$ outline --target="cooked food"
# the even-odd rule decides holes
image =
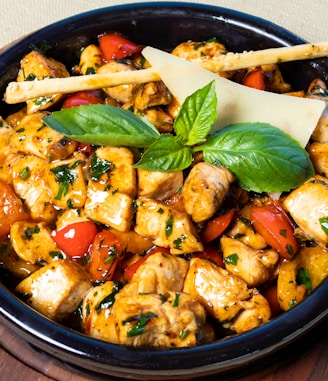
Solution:
[[[119,34],[99,35],[99,44],[84,46],[79,60],[70,73],[62,63],[37,50],[22,58],[16,84],[10,84],[5,97],[8,102],[27,101],[26,107],[0,121],[0,265],[10,276],[14,292],[41,314],[101,340],[128,346],[188,347],[212,342],[224,336],[246,332],[268,322],[277,315],[275,306],[280,305],[279,315],[299,304],[328,276],[328,185],[326,164],[320,153],[327,152],[324,128],[327,99],[325,84],[317,78],[304,92],[294,93],[276,64],[276,54],[285,54],[285,60],[304,58],[304,51],[322,55],[326,46],[307,46],[240,54],[242,66],[236,69],[233,62],[236,56],[217,40],[185,42],[174,48],[171,55],[149,47],[144,49]],[[247,109],[254,90],[262,108],[258,114]],[[265,112],[274,105],[281,115]],[[64,84],[62,93],[55,87],[60,83]],[[247,66],[252,57],[260,61]]]

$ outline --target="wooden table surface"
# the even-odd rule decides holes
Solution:
[[[0,326],[0,380],[13,381],[110,381],[118,380],[116,377],[97,375],[62,362],[35,348],[20,338],[6,327]],[[242,377],[235,376],[228,379],[238,381],[284,381],[288,380],[297,381],[328,381],[328,320],[326,320],[309,333],[299,346],[299,353],[295,353],[295,347],[290,351],[283,362],[279,361],[267,367]],[[220,378],[220,381],[225,381],[225,379]]]

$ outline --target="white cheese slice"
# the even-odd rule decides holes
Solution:
[[[190,95],[215,79],[218,102],[218,116],[214,130],[234,123],[251,122],[257,122],[268,123],[284,131],[305,147],[309,140],[325,107],[325,103],[318,100],[275,94],[254,89],[238,84],[202,68],[196,64],[151,47],[145,47],[142,53],[181,105],[189,94]]]

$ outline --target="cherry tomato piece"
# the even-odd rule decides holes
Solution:
[[[230,224],[233,218],[235,212],[233,208],[226,213],[220,215],[209,221],[205,226],[201,232],[201,239],[203,243],[207,243],[212,241],[221,235],[227,228]]]
[[[28,219],[28,213],[24,209],[23,204],[20,198],[16,194],[9,184],[2,180],[0,180],[0,236],[6,236],[10,231],[11,226],[14,222],[21,221]]]
[[[111,280],[114,274],[118,261],[119,261],[123,251],[123,246],[120,242],[117,236],[113,233],[107,230],[103,230],[97,234],[91,247],[90,254],[90,260],[88,266],[89,271],[90,275],[92,281],[98,281]]]
[[[64,109],[82,105],[96,104],[103,103],[103,101],[98,92],[94,91],[82,91],[71,94],[64,101],[62,105],[62,109]]]
[[[294,235],[294,229],[291,221],[285,211],[280,206],[275,203],[271,203],[263,206],[255,206],[250,209],[250,220],[255,230],[263,236],[268,245],[278,252],[282,258],[289,259],[293,258],[299,248],[298,242]]]
[[[279,300],[278,301],[277,285],[272,285],[261,292],[264,297],[266,298],[269,303],[271,311],[271,317],[274,317],[280,314],[281,310]]]
[[[83,221],[71,224],[70,224],[58,230],[52,231],[51,237],[63,252],[70,257],[75,258],[81,258],[87,253],[90,246],[94,240],[98,232],[97,225],[90,221]]]
[[[243,85],[260,90],[265,90],[264,72],[260,67],[249,72],[245,77],[242,82]]]
[[[102,52],[104,59],[107,61],[118,59],[122,59],[130,56],[141,51],[141,49],[138,45],[134,43],[122,36],[118,34],[104,34],[99,37],[99,46]]]

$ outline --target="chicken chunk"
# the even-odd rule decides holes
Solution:
[[[54,320],[59,321],[67,317],[76,310],[91,286],[88,274],[80,264],[74,262],[63,260],[59,260],[46,265],[26,278],[17,285],[16,292],[26,297],[26,302],[42,314]]]
[[[46,56],[38,51],[34,50],[26,55],[21,61],[20,70],[17,77],[17,81],[32,81],[41,80],[49,78],[56,78],[69,77],[69,73],[64,64],[52,58]],[[57,103],[62,99],[62,94],[55,94],[49,97],[40,97],[36,99],[27,101],[27,113],[30,114],[40,110],[45,110]]]
[[[316,173],[325,177],[328,178],[328,142],[324,143],[314,142],[309,146],[308,151]],[[328,130],[328,126],[327,124],[327,128]]]
[[[153,199],[141,198],[137,198],[137,207],[135,231],[142,236],[152,239],[154,244],[161,247],[170,248],[170,252],[173,254],[179,254],[203,251],[203,246],[199,239],[198,234],[188,215],[185,213],[179,212],[159,201]]]
[[[271,317],[271,311],[270,306],[266,298],[259,293],[255,293],[250,300],[241,302],[241,305],[243,309],[233,320],[231,324],[229,322],[225,327],[238,333],[246,332],[263,324],[267,322]]]
[[[157,82],[151,82],[143,84],[137,88],[133,102],[134,106],[137,110],[145,110],[151,107],[163,105],[168,105],[171,100],[171,95],[166,87],[163,82],[159,81]]]
[[[10,240],[13,247],[18,256],[22,259],[33,264],[39,263],[43,264],[53,262],[55,258],[61,257],[61,253],[60,249],[51,238],[50,231],[47,227],[44,222],[37,223],[21,221],[23,222],[15,222],[12,226],[10,232]]]
[[[153,198],[162,201],[170,197],[182,187],[183,181],[183,175],[182,171],[166,172],[154,171],[150,171],[140,168],[137,170],[138,182],[138,197],[144,197]]]
[[[173,119],[169,113],[160,107],[151,107],[141,111],[132,106],[135,114],[141,116],[151,122],[156,128],[160,133],[171,133],[173,130]],[[131,109],[131,104],[126,104],[121,108],[127,109]]]
[[[136,194],[136,174],[133,166],[134,160],[132,152],[128,149],[123,147],[106,147],[97,149],[92,159],[90,169],[90,179],[88,184],[87,197],[85,204],[85,211],[87,216],[93,220],[106,224],[120,231],[126,231],[130,230],[134,213],[133,206],[133,200]]]
[[[220,240],[221,247],[225,264],[227,270],[243,279],[247,283],[248,287],[258,287],[271,279],[274,273],[276,265],[279,259],[279,255],[276,251],[271,249],[265,250],[256,250],[235,239],[227,237],[222,237]]]
[[[116,300],[112,309],[112,314],[117,334],[119,344],[134,346],[173,347],[190,347],[214,340],[214,332],[208,325],[206,321],[206,311],[196,297],[180,292],[170,292],[166,295],[148,294],[142,294],[129,296]]]
[[[216,40],[210,41],[202,41],[204,42],[188,41],[184,42],[178,45],[172,50],[171,54],[175,55],[186,60],[188,60],[207,57],[206,58],[220,57],[219,56],[227,54],[227,50],[225,46]]]
[[[305,284],[298,284],[297,279],[297,272],[301,265],[300,258],[301,257],[297,256],[291,260],[284,260],[280,263],[279,272],[277,283],[277,287],[278,299],[280,307],[283,311],[288,311],[303,300],[306,295],[307,289]]]
[[[243,309],[242,302],[251,298],[251,290],[249,290],[245,281],[235,275],[207,260],[198,258],[192,258],[190,264],[185,281],[183,291],[189,294],[197,296],[198,300],[204,305],[208,313],[217,319],[221,322],[226,322],[231,320]]]
[[[234,180],[233,174],[226,168],[203,162],[200,162],[193,167],[188,176],[182,188],[182,196],[187,213],[192,216],[192,220],[198,223],[204,222],[213,216],[220,206],[230,187],[230,185]]]
[[[109,96],[122,104],[127,103],[133,103],[134,95],[136,91],[140,85],[138,84],[123,84],[121,85],[115,86],[108,88],[103,89],[106,93]],[[113,60],[100,67],[97,71],[98,74],[111,73],[126,71],[131,71],[135,70],[133,65],[124,64]]]
[[[125,285],[123,289],[120,292],[119,297],[138,294],[152,293],[165,295],[169,291],[174,291],[178,292],[182,290],[185,278],[189,265],[187,260],[171,255],[170,255],[159,252],[149,256],[145,262],[139,267],[129,283]]]
[[[187,41],[182,43],[175,47],[171,53],[177,56],[186,60],[209,59],[214,58],[214,59],[222,55],[227,55],[227,50],[225,46],[214,39],[212,40],[198,42],[192,41]],[[233,75],[233,71],[219,72],[218,74],[227,78],[229,78]]]
[[[328,179],[320,175],[316,175],[293,191],[285,198],[283,204],[291,216],[308,237],[318,242],[318,244],[325,248],[328,243],[328,233],[327,229],[328,213]]]
[[[12,172],[11,167],[16,163],[23,157],[23,154],[19,153],[16,148],[11,142],[11,140],[15,134],[15,129],[13,128],[5,121],[0,117],[0,179],[4,180],[7,184],[12,184]]]
[[[83,301],[82,308],[82,327],[85,333],[93,337],[113,343],[119,343],[118,336],[115,328],[114,317],[111,311],[115,300],[115,296],[120,288],[117,282],[108,281],[103,284],[90,289]]]
[[[316,79],[311,82],[308,89],[307,97],[324,101],[327,104],[323,112],[311,137],[315,142],[324,143],[328,143],[328,104],[327,87],[325,83],[320,79]]]
[[[304,271],[308,273],[310,284],[308,287],[308,291],[312,291],[322,283],[324,279],[328,277],[328,250],[320,247],[303,247],[298,254],[301,266]]]
[[[52,195],[52,203],[58,207],[64,209],[68,206],[71,208],[82,208],[85,202],[87,190],[86,183],[84,176],[83,169],[85,158],[83,154],[77,153],[72,158],[61,161],[57,161],[49,165],[49,171],[47,174],[47,182],[49,185]]]
[[[241,209],[239,217],[236,220],[229,231],[226,232],[226,235],[232,238],[237,239],[242,242],[246,245],[254,249],[259,250],[263,249],[268,245],[264,239],[259,233],[255,232],[253,228],[249,219],[249,210],[250,204],[246,204],[246,206]]]
[[[22,119],[11,140],[12,144],[16,146],[17,151],[26,154],[32,154],[41,158],[47,161],[65,159],[74,152],[77,147],[77,142],[67,138],[60,134],[43,123],[42,118],[47,114],[44,112],[39,112],[26,116]]]
[[[83,75],[87,75],[96,73],[96,72],[104,63],[102,53],[100,49],[97,45],[91,44],[90,44],[83,49],[80,56],[80,59],[78,67],[78,72]]]
[[[12,167],[13,179],[13,186],[15,191],[24,201],[24,205],[28,210],[32,219],[37,220],[35,221],[43,220],[47,222],[52,222],[56,218],[57,212],[51,202],[52,198],[49,186],[46,182],[47,164],[43,159],[33,155],[27,155]]]

